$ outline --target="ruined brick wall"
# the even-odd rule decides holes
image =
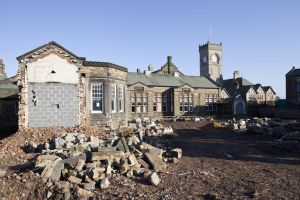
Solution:
[[[81,120],[82,112],[84,112],[82,108],[83,103],[78,96],[82,95],[82,92],[78,86],[81,80],[78,72],[82,66],[82,61],[63,49],[56,45],[50,43],[39,48],[35,51],[30,52],[21,57],[18,58],[19,62],[18,78],[19,94],[19,118],[18,122],[20,128],[27,128],[31,126],[36,127],[40,127],[62,125],[73,126],[78,125]],[[59,104],[66,108],[69,107],[72,109],[72,116],[67,118],[71,119],[67,122],[62,120],[58,120],[60,117],[54,112],[53,104]],[[40,107],[35,109],[32,107],[33,101],[33,91],[34,89],[38,90],[43,95],[37,98],[37,104]],[[72,67],[72,77],[69,76],[70,73],[64,72],[65,66]],[[64,86],[57,84],[57,89],[54,83],[68,84],[70,81],[70,85]],[[56,58],[51,66],[51,60],[49,61],[50,57]],[[59,107],[61,110],[59,115],[64,115],[63,108]],[[67,92],[74,96],[66,97],[65,92]],[[50,116],[45,114],[41,115],[41,112],[50,113]],[[39,73],[38,75],[33,68],[36,68]],[[51,119],[47,125],[46,120],[50,118]],[[51,112],[49,111],[51,106],[52,110]],[[54,89],[48,89],[52,87]]]

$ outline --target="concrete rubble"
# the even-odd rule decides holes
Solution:
[[[167,168],[167,162],[177,163],[182,156],[182,150],[178,148],[172,149],[163,149],[163,145],[159,144],[158,140],[156,136],[169,136],[173,134],[172,127],[164,127],[158,123],[148,119],[138,119],[133,123],[129,123],[129,126],[121,130],[108,134],[105,138],[101,138],[93,136],[87,137],[82,133],[63,133],[55,138],[49,139],[47,143],[37,145],[27,141],[23,147],[26,152],[34,153],[39,153],[35,161],[35,167],[34,171],[40,171],[40,176],[46,184],[59,181],[68,182],[77,187],[77,193],[81,196],[87,197],[92,196],[95,189],[105,189],[110,187],[110,179],[114,177],[114,174],[120,174],[130,178],[138,178],[143,180],[149,184],[156,186],[161,182],[158,173],[164,173]],[[54,192],[49,189],[49,194]],[[146,142],[147,141],[151,142],[151,144]]]
[[[214,122],[214,128],[227,128],[236,132],[246,132],[244,133],[263,135],[279,138],[277,141],[280,142],[300,142],[300,123],[294,120],[288,120],[276,118],[271,118],[263,117],[265,118],[252,117],[254,118],[242,119],[236,121],[235,117],[231,120]]]

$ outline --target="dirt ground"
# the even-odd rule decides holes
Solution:
[[[162,138],[162,142],[168,146],[182,148],[183,155],[178,164],[168,164],[169,168],[166,173],[160,173],[161,182],[156,188],[140,180],[135,180],[117,175],[111,179],[111,185],[109,189],[96,191],[96,199],[211,199],[300,199],[300,141],[281,144],[275,141],[276,138],[234,132],[226,130],[216,130],[207,122],[170,122],[166,125],[171,125],[177,133],[175,137]],[[0,140],[0,169],[9,170],[8,176],[0,179],[0,199],[36,199],[45,199],[44,186],[33,172],[26,172],[28,160],[35,155],[29,154],[23,154],[19,147],[22,140],[33,138],[31,132],[23,136],[19,134]],[[35,138],[43,137],[47,138],[50,134],[45,133]],[[12,145],[15,150],[9,151],[9,145]]]

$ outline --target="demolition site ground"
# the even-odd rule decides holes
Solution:
[[[116,175],[111,180],[110,188],[95,190],[95,199],[300,199],[300,146],[299,141],[283,142],[278,142],[276,138],[269,136],[234,132],[230,130],[214,128],[211,122],[206,121],[196,122],[184,121],[180,122],[164,122],[163,125],[172,126],[176,135],[161,139],[171,147],[182,149],[183,156],[178,163],[169,163],[166,173],[158,173],[161,180],[159,185],[153,186],[146,182],[120,175]],[[46,130],[41,133],[27,132],[15,134],[0,140],[0,148],[1,152],[0,165],[0,170],[6,170],[7,174],[0,179],[0,199],[46,199],[45,188],[44,184],[34,172],[30,172],[28,163],[34,154],[25,154],[20,146],[27,140],[38,142],[43,142],[54,134]]]

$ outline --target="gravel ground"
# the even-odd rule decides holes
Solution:
[[[299,142],[294,142],[279,144],[274,142],[274,138],[264,136],[250,135],[223,130],[216,130],[207,122],[171,122],[166,124],[173,127],[177,135],[170,138],[162,138],[162,142],[166,142],[168,146],[183,148],[183,155],[178,164],[169,164],[166,173],[160,173],[161,183],[155,187],[139,179],[130,179],[120,175],[110,178],[111,184],[110,189],[96,191],[96,199],[300,199],[300,147]],[[0,179],[0,199],[46,199],[45,186],[36,175],[35,172],[29,172],[30,166],[30,161],[37,154],[26,154],[20,147],[27,139],[40,143],[53,136],[53,130],[44,129],[38,131],[32,130],[19,132],[0,140],[0,169],[7,171],[7,175]],[[52,199],[65,199],[65,191],[59,191]]]

